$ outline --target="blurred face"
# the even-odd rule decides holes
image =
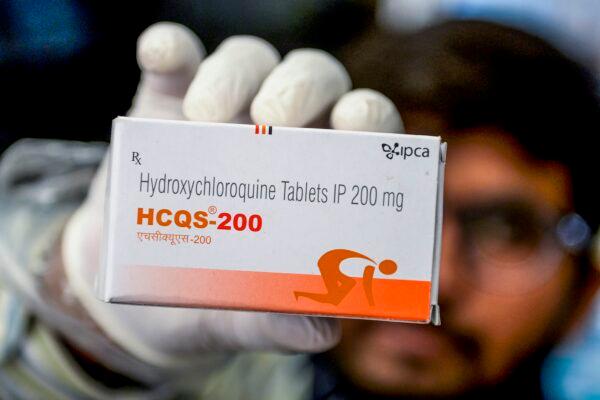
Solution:
[[[503,379],[519,361],[540,346],[552,331],[558,315],[565,310],[566,300],[574,281],[574,267],[553,239],[551,231],[561,211],[569,206],[570,185],[560,168],[528,159],[508,137],[496,132],[483,129],[476,132],[453,135],[449,142],[445,184],[445,204],[439,301],[441,309],[442,325],[438,327],[411,324],[348,320],[343,322],[343,338],[334,355],[345,374],[365,389],[382,394],[445,395],[456,394],[482,384],[492,384]]]

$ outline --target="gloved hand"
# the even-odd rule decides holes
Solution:
[[[137,55],[142,77],[129,115],[139,117],[194,120],[218,122],[250,122],[248,111],[254,123],[281,126],[304,126],[319,119],[339,100],[332,111],[331,124],[337,129],[397,132],[403,130],[400,116],[391,101],[379,93],[369,90],[358,90],[348,93],[351,83],[343,66],[330,55],[320,50],[304,49],[292,51],[281,62],[278,52],[268,43],[256,37],[246,36],[231,37],[222,43],[211,56],[202,61],[205,51],[199,39],[188,28],[172,23],[157,23],[143,32],[138,41]],[[93,182],[85,202],[69,221],[63,237],[62,253],[69,285],[89,314],[110,338],[142,360],[161,366],[181,366],[201,359],[210,353],[238,350],[270,350],[308,352],[324,351],[336,344],[340,335],[339,323],[335,319],[265,313],[124,305],[103,303],[94,296],[94,287],[99,261],[107,167],[105,160]]]

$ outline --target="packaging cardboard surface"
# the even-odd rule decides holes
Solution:
[[[103,269],[97,290],[102,299],[109,302],[266,311],[439,323],[437,300],[445,147],[439,137],[261,126],[118,118],[113,123],[108,196],[104,234]]]

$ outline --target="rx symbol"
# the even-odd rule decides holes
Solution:
[[[399,145],[398,143],[394,143],[393,149],[390,145],[383,143],[382,145],[382,149],[386,154],[387,152],[386,157],[391,160],[392,158],[393,160],[394,155],[399,155],[399,152],[395,149],[397,149]]]
[[[141,165],[141,158],[139,152],[134,152],[136,151],[132,152],[132,157],[131,161],[135,164],[133,165]]]

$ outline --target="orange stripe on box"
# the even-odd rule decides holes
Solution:
[[[125,294],[116,294],[112,301],[165,305],[281,312],[290,313],[314,314],[381,319],[391,319],[420,322],[427,322],[430,317],[430,281],[382,279],[373,279],[372,283],[374,306],[369,305],[362,283],[362,278],[355,278],[357,283],[344,299],[337,305],[322,303],[306,298],[295,298],[294,291],[326,292],[321,275],[221,270],[213,269],[146,266],[125,266],[115,271],[114,280]]]
[[[266,134],[266,125],[262,125],[262,134]]]

